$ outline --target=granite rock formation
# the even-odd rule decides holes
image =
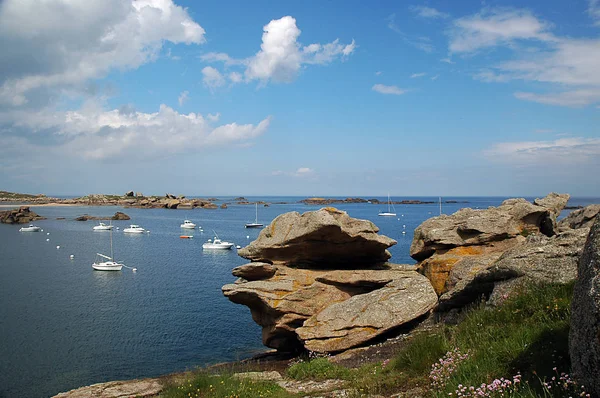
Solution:
[[[4,211],[0,211],[0,222],[8,224],[22,224],[29,223],[33,221],[46,219],[31,211],[29,206],[22,206],[17,209],[10,210]]]
[[[411,247],[411,256],[419,261],[418,270],[429,278],[440,299],[438,310],[460,307],[484,294],[489,296],[497,283],[522,277],[541,281],[551,279],[557,282],[572,280],[575,274],[575,266],[585,238],[586,230],[558,235],[556,219],[568,201],[569,195],[552,193],[531,203],[524,199],[507,199],[499,206],[482,210],[462,209],[452,215],[435,217],[425,221],[416,229]]]
[[[285,352],[304,348],[319,352],[334,352],[361,345],[386,332],[399,327],[429,312],[437,303],[437,296],[427,279],[414,271],[407,271],[405,267],[384,262],[390,257],[387,248],[397,243],[391,239],[377,234],[378,228],[369,221],[353,219],[345,213],[333,208],[326,208],[314,212],[282,214],[261,232],[258,238],[247,247],[238,251],[240,255],[253,261],[234,270],[233,275],[240,277],[235,283],[223,286],[223,293],[233,302],[246,305],[250,308],[253,318],[263,329],[263,344]]]
[[[593,397],[600,397],[600,267],[600,216],[597,216],[592,226],[578,265],[578,277],[574,289],[571,311],[571,324],[569,336],[569,348],[572,367],[576,380],[585,386],[587,391]]]
[[[565,231],[571,229],[586,228],[590,228],[592,225],[596,216],[600,213],[600,204],[593,204],[573,211],[558,223],[559,231]]]

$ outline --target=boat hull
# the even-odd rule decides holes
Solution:
[[[98,231],[109,231],[113,229],[113,227],[111,226],[97,226],[93,227],[93,230]]]
[[[100,263],[93,263],[92,266],[94,270],[103,271],[121,271],[123,264],[121,264],[114,262],[102,262]]]
[[[131,229],[127,228],[122,231],[125,233],[142,234],[143,232],[144,234],[145,230]]]
[[[195,229],[196,225],[187,225],[183,224],[179,226],[182,228],[185,229]]]
[[[203,245],[203,249],[208,249],[223,250],[227,250],[231,249],[234,245],[233,243],[224,243],[218,244],[206,243],[204,244]]]
[[[264,227],[264,224],[256,223],[248,223],[250,224],[245,224],[245,228],[260,228]]]
[[[21,232],[39,232],[41,229],[41,227],[23,227],[18,230]]]
[[[382,212],[384,213],[380,213],[377,215],[382,216],[396,216],[396,213],[386,212]]]

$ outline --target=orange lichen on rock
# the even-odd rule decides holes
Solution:
[[[444,256],[443,258],[438,257],[433,259],[429,259],[422,261],[416,270],[428,278],[438,296],[442,294],[446,291],[446,283],[453,266],[461,259],[457,257],[448,257]]]

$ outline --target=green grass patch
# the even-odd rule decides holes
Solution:
[[[330,362],[327,358],[316,358],[310,360],[302,361],[294,364],[288,368],[287,375],[291,378],[298,380],[315,380],[338,379],[348,380],[351,378],[353,371],[347,368]]]
[[[220,398],[226,397],[237,398],[287,398],[294,397],[274,382],[253,381],[245,379],[240,379],[227,375],[214,376],[204,372],[197,372],[182,383],[175,383],[168,386],[161,392],[160,397],[165,398],[189,398],[193,397]]]

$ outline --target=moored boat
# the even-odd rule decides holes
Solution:
[[[31,224],[27,227],[23,227],[18,230],[21,232],[37,232],[41,231],[41,227],[36,226],[32,224]]]

